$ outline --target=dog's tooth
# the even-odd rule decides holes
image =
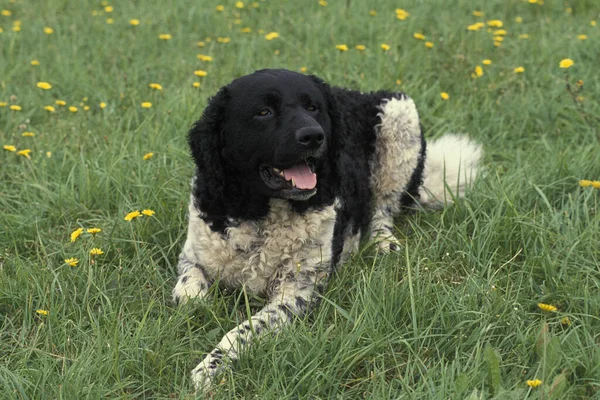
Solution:
[[[292,178],[291,181],[292,186],[296,187],[294,186],[296,186],[294,178]]]
[[[279,174],[282,173],[280,172],[282,171],[277,168],[273,167],[273,170]]]

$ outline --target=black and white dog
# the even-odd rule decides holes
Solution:
[[[357,246],[361,237],[373,240],[382,251],[396,250],[400,244],[394,236],[394,217],[407,207],[437,207],[463,194],[475,173],[481,154],[480,146],[463,137],[448,135],[426,146],[414,101],[402,93],[383,91],[364,94],[356,91],[331,87],[318,78],[284,70],[261,70],[230,82],[211,98],[201,119],[193,125],[188,138],[196,168],[192,184],[187,239],[178,263],[178,280],[173,292],[174,300],[180,304],[206,295],[212,283],[235,288],[244,287],[248,292],[269,297],[267,305],[248,320],[230,331],[192,372],[193,381],[200,390],[209,390],[213,376],[231,363],[258,336],[269,330],[277,329],[307,312],[332,273]]]

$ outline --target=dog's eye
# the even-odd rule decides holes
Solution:
[[[317,111],[318,110],[316,106],[312,105],[311,105],[307,107],[307,110],[313,112]]]
[[[271,114],[271,111],[269,109],[265,108],[266,109],[263,109],[256,115],[261,116],[263,117]]]

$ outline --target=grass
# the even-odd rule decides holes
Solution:
[[[600,9],[594,0],[535,3],[514,0],[398,2],[329,1],[326,7],[315,1],[261,1],[238,10],[230,0],[217,12],[218,1],[115,2],[109,14],[99,2],[54,0],[42,1],[3,1],[0,28],[0,110],[0,144],[32,150],[29,158],[0,149],[0,397],[9,399],[80,398],[195,398],[188,373],[221,336],[264,302],[237,292],[215,291],[206,303],[177,309],[170,300],[177,256],[183,243],[192,164],[184,141],[187,128],[200,116],[208,97],[234,78],[261,68],[280,67],[319,75],[333,84],[367,91],[381,88],[405,91],[416,100],[428,138],[448,132],[466,132],[485,146],[484,173],[464,200],[440,212],[412,213],[397,221],[404,251],[383,258],[367,247],[350,261],[333,281],[318,310],[277,335],[268,336],[249,351],[223,378],[214,398],[254,398],[559,399],[600,398],[600,246],[599,190],[579,187],[579,179],[600,179],[598,50]],[[468,24],[499,18],[507,32],[499,48],[493,45],[493,31],[467,31]],[[69,234],[79,227],[103,229],[95,236],[85,233],[72,244]],[[127,212],[149,208],[157,214],[125,222]],[[405,21],[397,20],[394,10],[400,5],[411,14]],[[421,32],[435,45],[430,49],[412,35]],[[576,62],[569,70],[558,68],[563,57]],[[537,303],[553,304],[557,312],[541,312]],[[476,65],[482,65],[484,76],[471,78]],[[542,379],[540,387],[530,389],[526,380]],[[52,84],[50,91],[35,87],[40,80]],[[89,257],[92,247],[102,248],[104,255]],[[72,256],[80,260],[76,268],[64,264]],[[209,62],[197,59],[198,52],[214,58]],[[160,33],[171,33],[172,40],[159,40]],[[149,83],[161,83],[163,90],[149,89]],[[263,37],[273,31],[280,36],[270,41]],[[337,44],[348,44],[348,52],[337,51]],[[194,76],[195,69],[208,71],[205,77]],[[142,21],[137,27],[128,23],[133,17]],[[16,20],[21,21],[20,32],[12,31]],[[474,17],[475,8],[486,14]],[[362,53],[353,46],[366,45]]]

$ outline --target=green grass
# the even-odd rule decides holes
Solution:
[[[600,398],[600,190],[579,187],[579,179],[600,179],[599,33],[600,8],[595,0],[551,1],[541,5],[516,0],[448,1],[330,1],[325,8],[316,1],[260,1],[257,8],[236,9],[233,1],[224,2],[225,12],[214,11],[218,1],[116,2],[109,16],[98,2],[55,0],[41,1],[19,0],[0,4],[13,15],[0,17],[0,103],[0,144],[32,149],[31,159],[0,149],[0,397],[21,399],[68,398],[194,398],[189,372],[221,336],[264,302],[236,292],[215,291],[206,303],[177,309],[170,300],[177,260],[186,230],[185,215],[193,166],[185,142],[186,129],[200,116],[209,96],[234,78],[261,68],[280,67],[298,71],[302,67],[336,85],[364,90],[403,90],[415,99],[428,137],[463,131],[484,144],[484,173],[463,201],[440,212],[410,214],[397,221],[404,251],[384,258],[367,248],[353,258],[332,282],[319,309],[290,328],[261,340],[223,378],[214,398],[400,398],[413,399],[548,398],[565,399]],[[490,31],[467,32],[467,25],[490,19],[501,19],[508,34],[500,47],[494,47]],[[79,227],[103,229],[94,237],[85,233],[72,244],[68,235]],[[129,211],[147,208],[157,211],[155,216],[123,221]],[[479,79],[469,76],[484,58],[493,60]],[[435,46],[429,50],[412,35],[421,31]],[[92,263],[88,250],[100,246],[105,252]],[[395,18],[396,6],[412,14],[404,22]],[[541,312],[538,302],[556,305],[558,312]],[[576,61],[568,71],[558,68],[563,57]],[[524,381],[537,378],[544,382],[533,390]],[[36,87],[37,81],[51,82],[52,89],[45,91]],[[81,260],[76,268],[63,263],[70,256]],[[198,61],[197,53],[213,56],[213,62]],[[267,42],[265,33],[276,31],[281,37]],[[21,32],[12,32],[13,20],[21,20]],[[162,92],[148,88],[150,82],[161,83]],[[158,40],[159,33],[172,33],[172,40]],[[198,68],[209,72],[205,78],[193,76]],[[351,50],[341,53],[334,46],[345,43]],[[485,18],[471,15],[475,8],[485,12]],[[357,43],[368,47],[363,53],[353,49]],[[138,27],[128,25],[131,18],[142,20]],[[150,110],[140,107],[145,100],[154,103]],[[522,75],[512,72],[518,65],[526,68]],[[36,133],[34,138],[21,136],[23,130]],[[149,161],[141,159],[146,152],[156,153]],[[22,111],[9,111],[9,105],[21,105]],[[76,114],[66,110],[71,104],[80,108]],[[43,26],[53,27],[54,33],[46,36]],[[380,49],[382,42],[392,46],[387,53]],[[451,95],[446,102],[439,97],[442,91]],[[230,43],[219,42],[216,37],[230,37]],[[54,114],[43,109],[53,104]]]

